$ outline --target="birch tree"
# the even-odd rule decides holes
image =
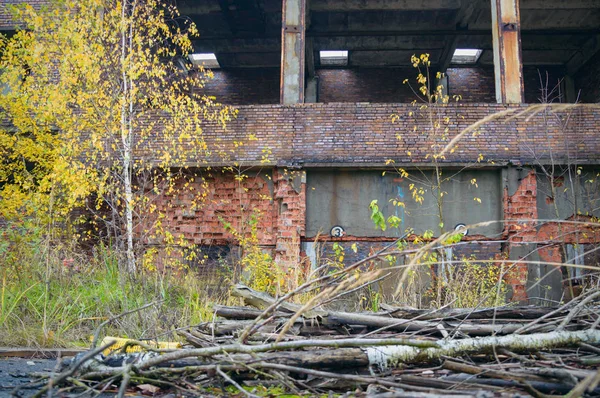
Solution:
[[[50,213],[64,217],[75,207],[82,205],[91,194],[99,199],[92,205],[115,232],[125,253],[127,271],[134,272],[137,268],[135,247],[136,219],[154,210],[139,182],[142,176],[152,176],[156,191],[158,170],[163,172],[161,182],[166,189],[172,189],[170,168],[191,160],[201,162],[208,150],[202,138],[202,122],[208,118],[224,124],[231,117],[232,111],[215,103],[213,99],[202,95],[201,89],[212,72],[191,65],[186,56],[192,51],[192,38],[197,34],[194,24],[179,15],[174,5],[155,0],[55,0],[46,8],[40,10],[28,5],[13,10],[18,20],[24,23],[23,28],[10,38],[2,37],[1,82],[5,88],[0,104],[6,124],[0,131],[0,140],[6,161],[0,166],[1,212],[4,217],[19,213]]]

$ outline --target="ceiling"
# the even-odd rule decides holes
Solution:
[[[308,0],[308,8],[306,34],[307,48],[313,49],[315,66],[319,67],[318,50],[349,50],[348,67],[409,66],[411,54],[429,53],[434,67],[448,67],[454,48],[475,48],[484,50],[478,62],[481,66],[493,64],[490,0]],[[275,67],[280,65],[281,18],[282,0],[177,0],[180,12],[193,20],[199,28],[200,36],[195,42],[195,52],[215,52],[221,67]],[[600,49],[600,0],[520,0],[522,55],[524,65],[559,65],[573,73]]]

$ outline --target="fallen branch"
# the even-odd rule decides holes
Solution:
[[[581,343],[600,345],[600,330],[583,330],[585,331],[541,333],[526,335],[491,336],[479,338],[471,338],[459,340],[445,340],[438,342],[439,348],[420,349],[416,347],[404,346],[391,346],[369,347],[365,349],[370,364],[378,366],[383,369],[390,367],[396,367],[406,363],[429,362],[439,359],[444,356],[452,357],[475,353],[490,353],[494,349],[503,348],[518,352],[527,352],[536,350],[575,346]]]

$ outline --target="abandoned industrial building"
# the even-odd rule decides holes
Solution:
[[[257,236],[259,245],[279,263],[317,267],[321,257],[333,254],[335,242],[344,246],[346,261],[362,259],[405,235],[422,235],[429,230],[435,235],[457,228],[465,234],[460,245],[455,245],[444,258],[508,259],[518,264],[509,281],[511,301],[554,302],[565,296],[565,279],[579,280],[600,264],[600,231],[584,224],[600,216],[600,109],[592,105],[600,101],[600,0],[178,0],[179,11],[196,23],[199,31],[190,60],[213,70],[214,78],[198,90],[238,109],[238,116],[224,126],[206,121],[203,134],[212,156],[184,165],[203,171],[209,187],[202,205],[195,205],[192,194],[165,195],[157,202],[166,214],[167,229],[191,243],[209,260],[201,267],[214,268],[231,253],[236,241],[223,220],[239,230],[259,210]],[[369,206],[375,200],[384,217],[395,216],[396,228],[376,229]],[[414,56],[431,87],[420,92]],[[557,264],[564,262],[590,267],[565,274]],[[15,29],[5,15],[1,21],[5,30]],[[162,242],[147,238],[145,243],[159,247]],[[428,101],[439,84],[437,102]],[[233,167],[234,172],[217,172],[221,166]],[[243,180],[234,177],[240,169],[247,175]],[[460,227],[483,223],[466,231]],[[198,180],[197,191],[205,189]]]

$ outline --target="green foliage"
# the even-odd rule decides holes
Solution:
[[[262,249],[259,244],[258,233],[258,226],[261,215],[258,210],[254,210],[248,220],[246,225],[242,225],[239,231],[230,223],[220,219],[226,230],[233,235],[240,246],[242,252],[240,261],[241,273],[241,282],[256,290],[273,294],[279,294],[285,284],[284,277],[285,273],[281,268],[277,266],[270,254]]]
[[[473,258],[463,258],[460,262],[445,266],[442,274],[438,275],[437,282],[441,293],[430,290],[429,294],[435,301],[436,305],[441,306],[448,304],[456,308],[476,308],[501,306],[506,304],[506,297],[508,286],[502,274],[502,268],[497,266],[493,261],[485,262],[478,262]]]
[[[378,312],[380,310],[380,306],[383,298],[381,293],[375,289],[372,285],[368,285],[360,294],[360,301],[362,309],[367,310],[374,312]]]
[[[134,223],[140,223],[139,218],[152,213],[152,201],[147,200],[152,184],[145,184],[149,175],[161,169],[162,185],[172,194],[175,187],[170,167],[201,158],[209,151],[202,138],[202,122],[209,119],[223,124],[235,114],[230,108],[217,105],[212,97],[203,96],[199,90],[212,75],[210,71],[193,67],[186,58],[198,29],[188,19],[180,18],[176,8],[158,0],[147,0],[133,4],[119,0],[56,0],[40,10],[26,3],[12,10],[24,28],[11,37],[0,37],[0,83],[5,89],[0,98],[0,117],[7,122],[0,129],[0,216],[8,219],[35,214],[45,223],[65,220],[72,209],[88,205],[98,217],[97,221],[116,232],[114,237],[125,241],[128,271],[136,270],[133,242]],[[85,202],[93,194],[97,203]],[[154,145],[160,133],[160,145]],[[184,63],[190,72],[181,68]],[[146,152],[152,147],[152,156]]]
[[[369,208],[371,211],[371,219],[377,228],[383,230],[381,231],[385,231],[387,227],[384,215],[383,214],[380,210],[378,204],[378,200],[372,200],[369,206]]]
[[[0,261],[0,345],[49,346],[68,346],[74,344],[89,345],[89,337],[100,323],[108,318],[157,300],[165,300],[155,307],[149,308],[142,313],[128,316],[108,326],[104,333],[111,335],[138,338],[150,338],[162,333],[170,334],[174,326],[183,326],[210,319],[212,315],[210,308],[211,302],[226,302],[228,293],[220,292],[209,294],[206,287],[209,281],[201,280],[192,273],[173,272],[166,270],[140,272],[135,277],[123,272],[118,265],[119,252],[101,245],[88,255],[82,255],[76,247],[65,246],[58,241],[48,241],[46,236],[36,233],[35,228],[29,236],[24,227],[11,224],[0,231],[1,236],[23,236],[26,242],[14,240],[9,246],[5,246]]]

